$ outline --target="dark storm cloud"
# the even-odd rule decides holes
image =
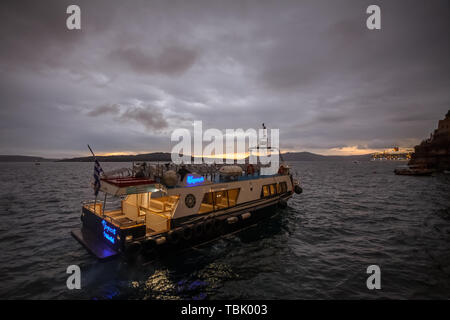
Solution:
[[[196,58],[196,53],[192,50],[176,46],[171,46],[173,47],[165,48],[155,56],[145,53],[141,48],[127,48],[119,49],[111,53],[111,56],[119,61],[125,62],[130,66],[133,71],[140,73],[150,73],[148,74],[159,73],[173,75],[181,73],[185,71],[192,66]]]
[[[147,105],[146,107],[136,107],[128,108],[120,117],[121,119],[128,120],[133,120],[144,125],[148,129],[161,129],[165,128],[169,125],[161,113],[156,109]]]
[[[120,112],[120,108],[118,104],[106,104],[87,112],[88,117],[89,116],[95,117],[98,116],[108,114],[117,114]]]
[[[87,112],[87,116],[95,117],[109,115],[113,115],[115,120],[120,123],[132,121],[142,124],[145,128],[150,129],[155,129],[157,130],[167,128],[168,124],[162,113],[156,108],[150,105],[140,105],[135,106],[121,106],[118,104],[105,104]]]
[[[128,1],[1,1],[0,8],[0,73],[0,153],[14,153],[64,156],[84,153],[87,141],[94,144],[99,152],[126,151],[170,151],[170,131],[180,126],[192,129],[192,120],[203,120],[203,128],[257,128],[264,122],[270,128],[280,128],[281,146],[292,150],[323,151],[354,146],[360,149],[381,148],[394,144],[413,145],[429,135],[450,107],[450,80],[449,1],[370,1],[362,0],[322,1]],[[75,3],[81,7],[82,31],[70,31],[65,28],[66,6]],[[371,31],[365,27],[366,9],[369,4],[379,4],[382,11],[382,30]]]

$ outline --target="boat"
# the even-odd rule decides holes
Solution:
[[[421,166],[411,165],[404,165],[406,166],[401,166],[397,167],[394,171],[395,174],[400,175],[410,175],[423,176],[427,176],[431,175],[434,171],[434,170]]]
[[[162,164],[144,163],[134,163],[131,169],[127,168],[101,174],[99,192],[103,194],[103,202],[97,199],[84,202],[82,206],[81,227],[72,231],[72,235],[93,254],[100,259],[104,259],[119,255],[132,259],[142,255],[154,257],[161,253],[197,245],[243,229],[259,222],[275,214],[278,208],[286,208],[288,199],[302,192],[299,181],[293,178],[288,165],[282,163],[276,174],[266,175],[261,164],[237,164],[229,165],[207,164],[193,164],[187,165],[170,163]],[[106,210],[107,196],[120,197],[120,207]]]

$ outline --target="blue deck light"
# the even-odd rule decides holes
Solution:
[[[113,244],[115,243],[116,229],[112,227],[110,227],[103,219],[102,223],[103,227],[103,234],[104,238]]]
[[[188,185],[194,185],[202,183],[206,180],[205,179],[203,176],[197,177],[196,177],[192,175],[188,175],[186,180]]]

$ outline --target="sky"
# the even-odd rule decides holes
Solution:
[[[263,1],[199,1],[195,0],[177,1],[113,1],[45,0],[41,1],[7,0],[0,3],[0,154],[17,154],[59,158],[89,155],[88,142],[98,154],[144,153],[160,151],[169,152],[174,145],[169,138],[176,128],[192,128],[193,121],[203,121],[203,128],[236,129],[260,128],[263,122],[269,128],[280,129],[280,151],[307,151],[322,154],[364,154],[398,145],[402,147],[411,147],[428,137],[450,108],[450,4],[449,0],[405,1],[348,0],[331,1]],[[381,30],[370,30],[366,27],[367,7],[376,3],[381,9]],[[81,30],[67,30],[67,6],[77,4],[81,9]]]

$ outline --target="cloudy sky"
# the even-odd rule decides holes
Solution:
[[[449,0],[399,1],[356,0],[352,1],[275,1],[211,0],[117,1],[44,0],[40,1],[8,0],[0,3],[0,154],[19,154],[52,157],[67,157],[90,154],[85,145],[90,143],[98,153],[134,153],[171,150],[170,134],[177,127],[191,128],[193,120],[203,120],[203,128],[259,128],[263,121],[270,128],[280,128],[281,148],[285,151],[308,151],[325,154],[365,153],[395,145],[412,146],[429,135],[450,108],[450,4]],[[366,27],[366,9],[371,3],[381,6],[381,30],[370,31]],[[66,9],[72,3],[81,7],[81,30],[68,30]]]

